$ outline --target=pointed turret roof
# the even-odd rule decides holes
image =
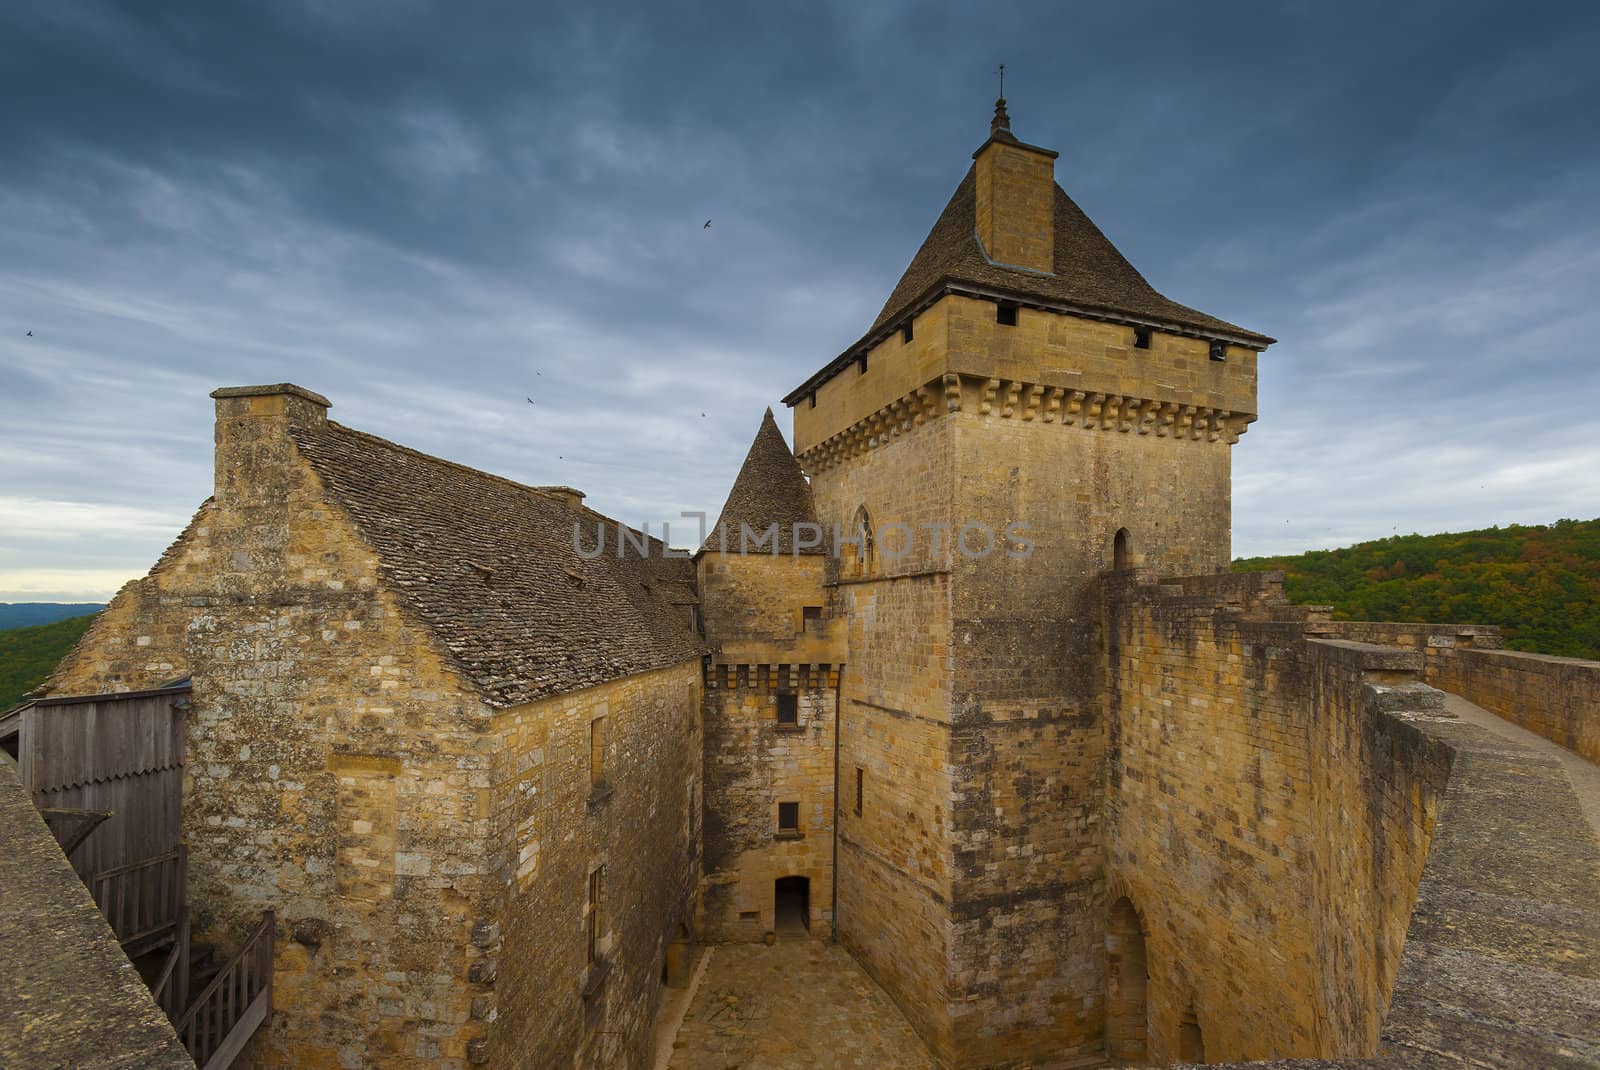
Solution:
[[[1167,299],[1155,290],[1057,183],[1053,188],[1053,270],[1048,273],[997,263],[986,254],[977,234],[977,178],[975,165],[967,172],[865,336],[783,399],[792,406],[898,327],[907,315],[913,315],[948,291],[969,292],[1105,319],[1147,325],[1180,333],[1223,340],[1261,350],[1276,340]],[[989,142],[1000,141],[1054,157],[1054,152],[1021,142],[1011,133],[1003,102],[999,102]]]
[[[726,532],[726,548],[738,552],[742,524],[757,536],[776,523],[778,531],[778,554],[794,554],[794,530],[796,524],[817,522],[811,489],[800,465],[784,438],[769,407],[729,494],[716,525],[711,531],[702,550],[719,550],[724,547],[717,532]],[[823,547],[801,549],[801,553],[823,553]],[[770,552],[765,544],[761,552]]]

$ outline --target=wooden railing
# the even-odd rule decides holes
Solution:
[[[181,846],[177,850],[97,873],[90,881],[91,894],[129,956],[134,957],[175,938],[185,906],[186,852]]]
[[[181,911],[176,930],[177,936],[151,989],[154,999],[170,1020],[175,1021],[185,1009],[190,981],[190,932],[187,911],[185,907]]]
[[[261,921],[240,950],[219,972],[175,1023],[179,1037],[200,1070],[221,1070],[229,1065],[255,1030],[270,1017],[275,920],[271,910],[263,912]]]

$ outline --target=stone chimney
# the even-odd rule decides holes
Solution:
[[[285,499],[285,480],[293,464],[293,445],[287,433],[290,426],[317,427],[324,425],[330,402],[325,397],[295,385],[283,384],[220,388],[210,394],[215,401],[215,497],[220,504],[259,505],[281,504]]]
[[[997,100],[989,140],[973,155],[976,162],[976,232],[987,257],[998,264],[1050,274],[1054,273],[1054,217],[1055,185],[1053,169],[1058,153],[1022,142],[1012,134],[1004,97]]]
[[[578,489],[562,485],[552,485],[535,488],[544,493],[555,498],[574,511],[581,509],[586,494]]]

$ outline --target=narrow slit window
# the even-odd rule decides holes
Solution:
[[[586,914],[586,929],[587,959],[590,964],[599,962],[603,932],[603,913],[604,867],[600,866],[591,872],[588,881],[588,908]]]
[[[791,691],[784,691],[777,694],[777,722],[779,726],[788,727],[798,727],[798,697],[796,693]]]
[[[606,722],[608,718],[604,716],[593,718],[589,727],[589,758],[591,786],[601,786],[605,781]]]
[[[858,370],[859,374],[865,374],[868,369],[868,355],[864,353],[857,357]]]
[[[860,767],[855,767],[855,785],[854,812],[857,817],[862,816],[863,812],[864,782],[864,770]]]
[[[1011,302],[999,302],[996,307],[996,323],[1003,326],[1016,326],[1018,306]]]
[[[787,801],[778,803],[778,831],[782,833],[794,833],[799,831],[799,801]]]
[[[1151,345],[1151,327],[1134,327],[1134,347],[1140,349],[1149,349]]]
[[[909,344],[914,338],[913,321],[909,319],[901,326],[900,332],[902,344]]]

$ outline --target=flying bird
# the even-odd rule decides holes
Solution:
[[[527,403],[532,404],[534,404],[534,400],[530,397],[526,397]]]
[[[28,337],[32,337],[33,336],[33,332],[29,329],[26,333],[27,338]]]
[[[713,222],[709,219],[703,224],[703,229],[710,229]]]

